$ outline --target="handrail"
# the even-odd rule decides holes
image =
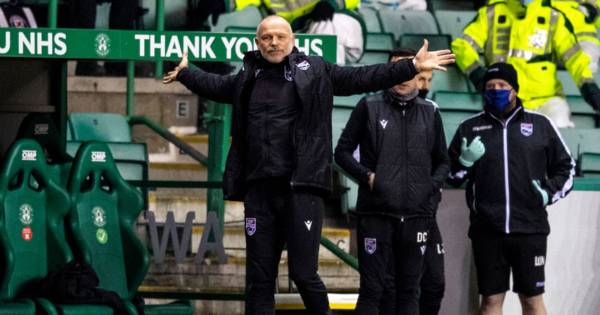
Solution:
[[[204,166],[208,166],[208,157],[201,153],[191,146],[180,139],[174,134],[164,128],[145,116],[128,116],[128,122],[130,126],[139,125],[144,125],[146,126],[158,134],[166,140],[172,143],[181,150],[195,160],[199,162]]]
[[[346,252],[326,237],[321,235],[320,243],[326,248],[339,258],[345,263],[354,269],[358,271],[358,259],[350,254]]]

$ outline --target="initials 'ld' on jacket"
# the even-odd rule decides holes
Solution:
[[[543,189],[547,192],[551,204],[565,197],[572,189],[575,172],[575,163],[570,154],[558,131],[546,116],[525,110],[518,106],[504,122],[489,113],[482,112],[464,121],[457,130],[450,145],[449,154],[451,161],[451,174],[448,180],[450,184],[458,186],[468,179],[466,190],[471,222],[470,235],[484,229],[492,229],[500,233],[548,234],[550,230],[546,212],[541,195],[532,184],[532,180],[539,180]],[[478,135],[485,146],[485,154],[469,169],[457,162],[461,152],[461,142],[464,137],[469,143]]]

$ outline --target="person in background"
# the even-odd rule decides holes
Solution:
[[[519,75],[520,83],[519,97],[522,101],[524,108],[537,111],[550,117],[559,128],[575,127],[570,117],[570,109],[562,90],[562,84],[557,78],[557,64],[562,62],[574,80],[586,102],[598,113],[600,109],[600,89],[594,81],[590,67],[590,58],[580,47],[575,36],[567,26],[567,21],[563,14],[550,6],[547,1],[537,0],[490,0],[488,4],[480,9],[472,22],[465,27],[462,37],[455,39],[452,43],[452,49],[457,57],[457,64],[479,90],[483,90],[483,77],[486,72],[486,67],[497,62],[506,62],[512,64]],[[483,53],[485,63],[480,63],[480,53]]]
[[[524,315],[543,315],[547,313],[544,305],[546,249],[548,235],[550,231],[546,206],[565,198],[572,188],[575,171],[575,163],[557,128],[549,118],[541,114],[524,109],[521,101],[517,96],[520,89],[520,81],[513,66],[506,63],[497,63],[488,67],[482,80],[485,88],[484,97],[484,111],[469,118],[461,123],[450,144],[451,173],[447,181],[456,188],[467,181],[466,190],[467,205],[470,211],[470,226],[468,234],[471,239],[479,292],[482,296],[480,310],[482,315],[500,315],[506,292],[509,288],[511,271],[513,276],[513,291],[518,294]]]
[[[356,315],[389,314],[393,313],[407,315],[419,314],[419,290],[426,252],[432,249],[427,246],[441,194],[440,189],[446,179],[449,169],[447,150],[441,117],[436,104],[418,97],[417,77],[382,92],[365,97],[358,103],[344,129],[335,150],[335,162],[360,182],[356,209],[359,216],[357,231],[358,236],[360,284],[358,303],[355,311]],[[390,63],[414,59],[416,52],[410,49],[397,49],[391,52]],[[359,161],[352,155],[358,146],[360,153]]]
[[[362,6],[365,7],[372,8],[376,10],[386,9],[403,10],[419,10],[423,11],[427,10],[427,0],[362,0]]]

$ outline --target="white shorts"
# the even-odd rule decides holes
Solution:
[[[560,97],[553,97],[536,109],[535,111],[545,115],[551,119],[558,128],[574,128],[575,124],[571,120],[571,114],[569,105],[565,99]]]

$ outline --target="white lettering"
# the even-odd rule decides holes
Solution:
[[[427,241],[427,232],[418,232],[417,235],[417,243],[422,243]]]
[[[52,33],[48,33],[46,34],[39,32],[41,33],[37,33],[37,39],[36,52],[39,56],[40,55],[44,54],[43,48],[46,47],[47,51],[47,54],[52,55],[53,53],[53,38]],[[47,35],[46,39],[44,39],[44,35]]]
[[[160,35],[160,41],[156,43],[154,35],[150,35],[150,57],[155,57],[155,50],[159,49],[159,56],[164,57],[165,51],[165,35]]]
[[[303,41],[303,45],[300,44],[300,40],[298,39],[296,39],[296,47],[298,47],[299,51],[308,55],[309,53],[309,47],[310,43],[309,39],[304,39]]]
[[[18,49],[18,53],[20,54],[24,54],[24,48],[28,48],[27,49],[30,55],[35,53],[35,32],[34,34],[33,32],[29,34],[29,38],[28,39],[25,33],[19,33],[19,34],[18,43],[19,41]]]
[[[150,35],[144,34],[137,34],[133,37],[136,38],[134,39],[139,41],[139,56],[144,57],[145,55],[145,41],[151,40],[150,39]]]
[[[201,56],[202,58],[206,58],[207,53],[212,59],[216,58],[216,56],[214,52],[211,47],[215,39],[215,37],[211,37],[207,38],[208,37],[202,37],[202,45]]]
[[[9,51],[10,47],[10,34],[11,36],[10,32],[5,32],[5,45],[4,47],[0,47],[0,54],[5,54]]]
[[[226,38],[228,37],[221,37],[222,41],[225,46],[226,54],[226,59],[231,59],[232,50],[235,43],[237,39],[236,37]]]
[[[244,57],[244,53],[251,50],[252,48],[252,43],[250,39],[246,37],[242,37],[241,39],[240,37],[236,43],[236,54],[239,59],[243,59]],[[242,48],[242,45],[245,45],[245,49]]]
[[[310,42],[310,44],[311,52],[315,54],[315,55],[322,56],[323,54],[322,47],[322,40],[320,39],[315,39]]]
[[[164,57],[169,57],[174,54],[178,56],[178,57],[182,57],[182,52],[180,44],[178,38],[175,36],[171,36],[168,48],[167,49],[166,56]]]
[[[54,53],[57,55],[64,55],[67,53],[66,38],[66,34],[64,33],[59,33],[55,34],[54,39],[56,46]]]
[[[199,39],[196,35],[193,42],[191,40],[188,36],[184,36],[183,46],[183,51],[186,52],[190,53],[194,58],[199,58],[200,54],[200,48]]]

